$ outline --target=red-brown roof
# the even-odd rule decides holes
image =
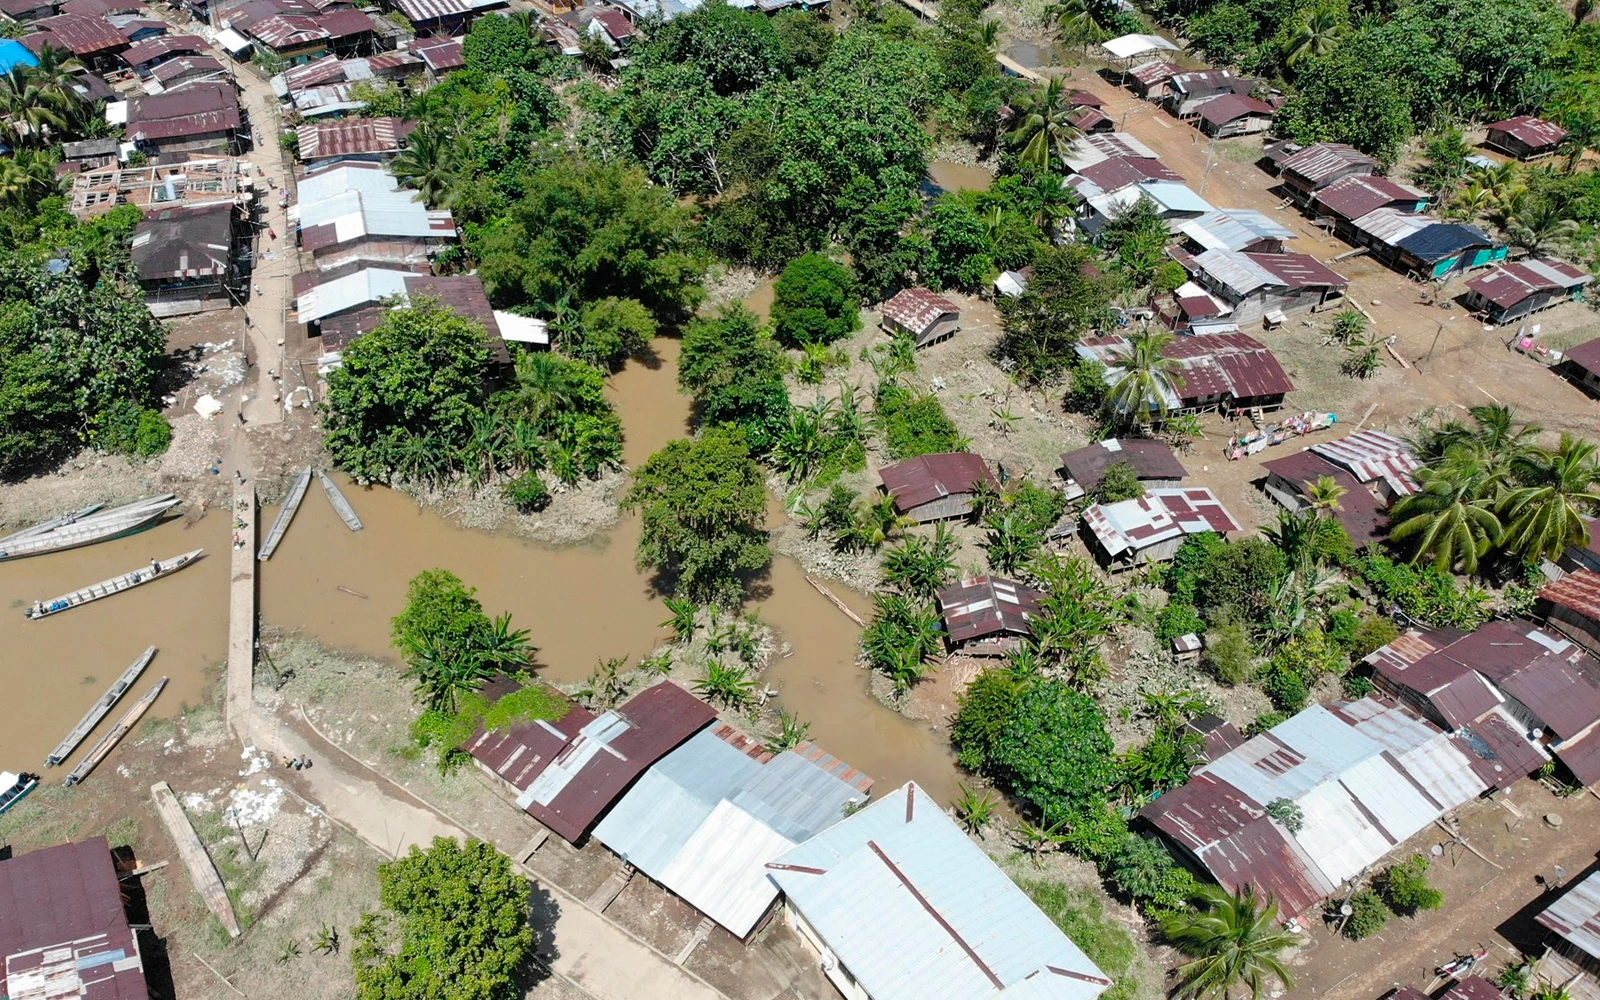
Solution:
[[[122,50],[128,46],[128,40],[114,27],[100,18],[74,14],[63,14],[33,22],[32,28],[48,36],[44,41],[70,51],[73,55],[83,57]]]
[[[1568,131],[1557,124],[1533,116],[1523,115],[1489,124],[1485,129],[1490,133],[1504,133],[1532,149],[1537,150],[1556,146],[1568,135]]]
[[[121,890],[106,838],[98,837],[79,843],[68,843],[0,860],[0,957],[0,995],[20,996],[19,981],[24,974],[42,974],[61,990],[50,995],[80,997],[84,1000],[147,1000],[149,995],[138,945],[123,908]]]
[[[1475,773],[1488,784],[1501,789],[1508,787],[1540,768],[1548,760],[1507,717],[1499,712],[1491,712],[1472,724],[1461,727],[1457,734],[1458,746],[1466,753]]]
[[[462,41],[458,38],[433,38],[416,40],[411,46],[411,50],[423,59],[429,69],[436,73],[463,68],[465,63]]]
[[[1067,96],[1070,104],[1080,107],[1104,108],[1105,101],[1088,90],[1076,89]]]
[[[236,130],[242,125],[237,97],[231,85],[221,82],[200,82],[175,92],[130,99],[127,132],[128,138],[134,141],[184,137]]]
[[[1303,494],[1303,483],[1314,483],[1322,476],[1332,477],[1346,492],[1339,500],[1340,508],[1332,512],[1336,519],[1358,547],[1379,538],[1384,534],[1388,521],[1384,508],[1375,495],[1348,472],[1308,449],[1263,463],[1265,469],[1290,481]]]
[[[1592,622],[1600,623],[1600,574],[1586,569],[1579,569],[1560,580],[1547,585],[1538,594],[1539,599],[1566,609]]]
[[[206,53],[208,48],[203,38],[193,35],[169,35],[134,44],[120,56],[128,65],[136,67],[155,59],[173,55]]]
[[[999,484],[982,456],[968,453],[944,453],[919,456],[880,469],[879,475],[886,490],[894,497],[897,509],[904,512],[947,496],[972,493],[977,483],[982,482],[998,490]]]
[[[1467,283],[1467,288],[1503,308],[1509,308],[1536,294],[1557,291],[1564,291],[1583,286],[1592,280],[1591,276],[1570,264],[1551,256],[1523,261],[1497,264],[1478,277]]]
[[[1502,689],[1530,709],[1555,734],[1563,738],[1575,736],[1600,719],[1600,690],[1581,677],[1566,655],[1548,651],[1528,665],[1500,681]]]
[[[1363,169],[1370,174],[1377,170],[1377,161],[1347,144],[1323,142],[1307,147],[1284,158],[1279,165],[1282,173],[1294,175],[1317,187],[1347,168]]]
[[[306,161],[343,155],[385,153],[397,152],[401,147],[401,140],[415,128],[415,123],[392,117],[354,118],[334,121],[303,124],[297,128],[299,157]]]
[[[1199,116],[1211,124],[1219,126],[1238,119],[1253,115],[1265,115],[1270,117],[1276,111],[1273,107],[1261,101],[1242,94],[1232,93],[1205,102],[1199,109]]]
[[[1461,980],[1440,996],[1438,1000],[1505,1000],[1503,992],[1487,980],[1476,976],[1471,976]]]
[[[950,639],[957,643],[1001,634],[1032,635],[1030,619],[1039,613],[1043,594],[1016,581],[1000,577],[982,576],[975,579],[941,589],[936,596]]]
[[[1569,349],[1565,352],[1564,359],[1593,374],[1600,374],[1600,337],[1585,342]]]
[[[1147,87],[1157,83],[1163,82],[1183,71],[1183,67],[1161,60],[1156,60],[1133,68],[1127,73]]]
[[[1328,211],[1347,220],[1357,219],[1379,208],[1404,203],[1408,211],[1415,209],[1418,203],[1426,201],[1428,197],[1422,190],[1376,175],[1363,175],[1339,179],[1314,195],[1314,201]]]
[[[1585,786],[1600,782],[1600,732],[1591,731],[1579,739],[1561,744],[1555,751],[1555,755],[1572,773]]]
[[[886,302],[881,310],[883,318],[894,322],[909,330],[919,334],[931,328],[945,314],[959,314],[959,308],[948,299],[926,288],[917,287],[902,290]]]
[[[1349,284],[1348,280],[1310,255],[1286,252],[1273,254],[1245,253],[1247,257],[1292,289],[1299,289],[1315,287],[1345,288]]]
[[[1155,158],[1132,156],[1113,156],[1078,171],[1080,175],[1087,178],[1108,194],[1144,180],[1163,180],[1180,182],[1183,178]]]
[[[1062,466],[1071,478],[1086,490],[1092,490],[1099,485],[1107,469],[1116,464],[1128,464],[1140,480],[1178,480],[1187,476],[1187,472],[1169,445],[1164,442],[1152,439],[1109,439],[1061,455]]]

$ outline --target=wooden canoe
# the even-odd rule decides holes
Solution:
[[[82,782],[115,748],[120,741],[140,720],[167,684],[168,678],[164,676],[137,702],[124,715],[112,730],[102,738],[62,783],[70,788]]]
[[[131,665],[125,670],[60,744],[46,757],[45,766],[51,767],[63,763],[127,692],[152,660],[158,649],[152,645]]]
[[[0,545],[0,561],[65,550],[129,535],[152,525],[166,512],[181,502],[175,495],[167,494],[99,513],[45,530],[8,539]]]
[[[25,616],[32,621],[65,611],[142,585],[175,573],[196,561],[204,550],[197,549],[166,560],[152,561],[152,565],[133,570],[102,582],[47,601],[39,601],[25,611]]]
[[[21,538],[28,537],[55,530],[57,528],[72,524],[95,513],[103,507],[104,503],[95,503],[65,515],[41,523],[14,533],[0,537],[0,545]]]
[[[318,469],[318,474],[321,485],[331,504],[342,519],[352,531],[361,531],[363,527],[362,523],[354,510],[332,479],[326,472]]]
[[[276,548],[280,544],[288,529],[306,494],[313,471],[312,466],[307,466],[294,482],[267,536],[258,553],[258,560],[264,561],[270,559]]]

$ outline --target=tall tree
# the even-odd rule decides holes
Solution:
[[[1293,979],[1281,957],[1281,952],[1297,943],[1295,936],[1277,927],[1278,906],[1270,897],[1259,906],[1252,886],[1235,895],[1217,886],[1202,886],[1198,892],[1200,905],[1193,911],[1172,913],[1160,923],[1164,937],[1193,960],[1178,968],[1179,985],[1173,997],[1226,1000],[1238,985],[1247,988],[1253,1000],[1258,1000],[1277,980],[1285,990],[1293,990]]]
[[[1329,6],[1319,6],[1305,15],[1296,29],[1285,52],[1285,63],[1293,68],[1309,60],[1323,57],[1331,53],[1349,33],[1350,25],[1340,10]]]
[[[1164,331],[1142,331],[1129,334],[1127,347],[1111,366],[1120,373],[1107,378],[1111,383],[1107,398],[1114,417],[1121,422],[1136,427],[1149,425],[1153,413],[1159,420],[1165,418],[1183,382],[1177,362],[1165,356],[1165,349],[1174,339],[1173,335]]]
[[[639,566],[656,570],[660,587],[700,603],[738,604],[743,597],[745,578],[769,565],[770,559],[765,523],[766,497],[763,472],[752,458],[740,430],[709,426],[697,440],[675,440],[644,462],[623,501],[625,506],[642,514],[642,530],[638,548]]]
[[[760,327],[756,316],[738,304],[724,307],[716,316],[695,318],[685,330],[678,374],[679,387],[694,396],[698,418],[705,426],[735,425],[743,429],[746,443],[756,451],[765,452],[789,424],[790,404],[782,376],[783,357]]]
[[[1430,558],[1439,569],[1447,571],[1458,568],[1468,574],[1476,572],[1480,559],[1500,540],[1503,530],[1494,510],[1494,484],[1486,459],[1465,446],[1452,449],[1437,465],[1419,471],[1422,490],[1398,501],[1392,509],[1390,539],[1398,543],[1411,542],[1411,563]]]
[[[1065,170],[1065,164],[1061,160],[1072,140],[1082,134],[1070,120],[1076,109],[1070,100],[1062,77],[1053,77],[1045,87],[1031,92],[1016,103],[1014,118],[1008,141],[1017,152],[1018,161],[1025,169],[1038,174],[1052,174]]]

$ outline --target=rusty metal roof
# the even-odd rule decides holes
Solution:
[[[1584,286],[1593,280],[1592,276],[1572,265],[1553,257],[1544,257],[1516,262],[1496,264],[1484,274],[1468,282],[1467,287],[1502,308],[1511,307],[1536,294],[1555,291],[1567,291]]]
[[[1364,484],[1382,479],[1396,495],[1405,496],[1417,492],[1420,488],[1415,476],[1422,464],[1404,441],[1380,431],[1366,430],[1345,438],[1320,443],[1312,446],[1311,450],[1336,465],[1347,470]]]
[[[1363,169],[1367,173],[1375,173],[1378,167],[1377,161],[1347,144],[1323,142],[1309,146],[1283,159],[1279,165],[1283,173],[1295,176],[1307,182],[1314,188],[1320,187],[1341,172],[1350,168]]]
[[[391,117],[344,119],[329,122],[304,124],[298,127],[298,153],[301,159],[306,161],[343,155],[399,152],[401,141],[416,125],[403,119]]]
[[[1329,185],[1314,196],[1314,201],[1325,210],[1347,220],[1354,220],[1378,209],[1405,203],[1412,209],[1428,200],[1427,192],[1374,174],[1342,178]]]
[[[418,55],[434,73],[464,68],[465,62],[463,44],[460,38],[434,38],[418,40],[411,45],[411,51]]]
[[[1555,755],[1582,784],[1586,786],[1600,782],[1600,735],[1592,730],[1573,739],[1567,740],[1555,746],[1554,751]]]
[[[1229,93],[1205,102],[1199,108],[1200,117],[1211,124],[1220,126],[1244,117],[1255,115],[1273,116],[1275,109],[1270,105],[1254,98],[1236,93]],[[1178,78],[1174,78],[1175,86]]]
[[[1600,870],[1589,875],[1569,888],[1553,903],[1536,915],[1535,920],[1595,959],[1600,959]]]
[[[63,14],[35,21],[31,26],[37,31],[47,34],[52,42],[68,50],[75,56],[90,56],[106,52],[116,51],[128,47],[128,40],[116,28],[100,18],[76,14]]]
[[[1006,633],[1017,635],[1032,635],[1030,619],[1039,612],[1044,595],[1040,591],[1010,579],[992,576],[981,576],[940,590],[936,594],[950,640],[960,642]]]
[[[1203,487],[1150,490],[1143,497],[1107,504],[1095,504],[1084,510],[1083,519],[1107,554],[1115,558],[1125,552],[1136,552],[1179,536],[1214,531],[1221,533],[1239,531],[1240,527],[1213,492]]]
[[[120,887],[106,838],[97,837],[78,843],[68,843],[0,860],[0,994],[16,1000],[54,1000],[65,996],[86,1000],[146,1000],[149,995],[138,942],[124,911]]]
[[[949,495],[971,493],[977,483],[983,482],[998,490],[1000,485],[981,456],[968,453],[944,453],[919,456],[880,469],[879,474],[883,485],[896,501],[896,507],[903,512]]]
[[[204,54],[209,50],[203,38],[193,35],[161,36],[160,37],[135,44],[120,55],[124,62],[135,67],[148,63],[153,60],[176,55],[189,54]]]
[[[1073,480],[1086,490],[1091,490],[1100,484],[1107,469],[1116,464],[1128,464],[1140,480],[1176,480],[1185,478],[1188,473],[1168,444],[1154,439],[1122,439],[1110,438],[1061,455],[1062,466]]]
[[[1595,622],[1600,622],[1600,573],[1590,570],[1578,570],[1539,590],[1539,599]]]
[[[1487,980],[1477,976],[1470,976],[1460,980],[1437,999],[1440,1000],[1505,1000],[1505,995],[1501,989]]]
[[[1461,727],[1453,734],[1458,746],[1471,760],[1475,771],[1487,784],[1504,789],[1538,770],[1549,758],[1543,749],[1528,738],[1521,725],[1502,708],[1497,708],[1470,725]]]
[[[1550,731],[1563,738],[1574,738],[1600,720],[1600,691],[1579,675],[1568,656],[1552,651],[1548,651],[1498,683],[1502,689],[1533,712]]]
[[[1568,131],[1555,123],[1531,115],[1523,115],[1489,124],[1485,128],[1488,133],[1502,132],[1534,150],[1557,146],[1568,135]]]
[[[1348,286],[1348,280],[1310,255],[1290,252],[1272,254],[1252,253],[1246,252],[1246,256],[1292,289],[1323,287],[1342,289]]]
[[[1182,66],[1163,60],[1154,60],[1129,69],[1128,74],[1147,87],[1170,79],[1183,71]]]
[[[884,319],[893,321],[916,334],[925,332],[947,314],[959,314],[959,308],[948,299],[926,288],[904,288],[885,303],[881,313]]]

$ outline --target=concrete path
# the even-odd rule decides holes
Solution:
[[[253,703],[252,693],[257,614],[256,558],[258,507],[253,480],[237,486],[230,512],[231,528],[230,617],[225,706],[225,719],[245,743],[252,742]],[[242,537],[244,545],[235,544]]]

